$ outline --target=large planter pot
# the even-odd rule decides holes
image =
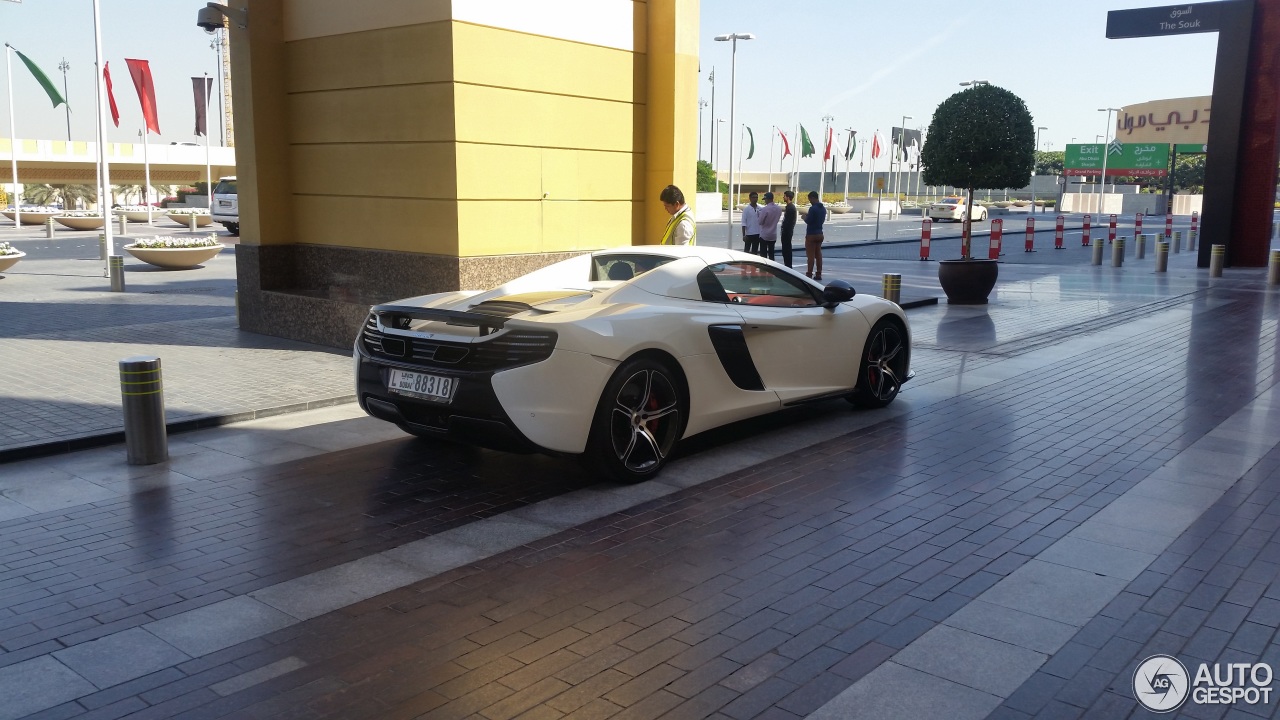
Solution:
[[[127,245],[123,249],[127,251],[138,260],[166,269],[183,269],[194,268],[208,261],[220,253],[224,246],[220,245],[206,247],[188,248],[138,248]]]
[[[115,213],[118,216],[123,216],[131,223],[145,223],[148,219],[148,213],[144,210],[140,211],[128,210],[130,211],[116,210]],[[152,220],[165,214],[157,210],[152,210]]]
[[[939,282],[950,304],[986,304],[998,277],[998,260],[971,259],[969,260],[939,260],[938,271]]]
[[[16,254],[0,255],[0,272],[3,272],[9,269],[20,260],[25,257],[25,253],[19,252]]]
[[[103,228],[104,223],[104,217],[77,217],[55,216],[54,218],[58,223],[75,230],[91,230]]]
[[[43,225],[49,218],[59,216],[62,211],[51,211],[33,212],[23,211],[21,214],[21,225]],[[14,211],[2,211],[2,214],[9,219],[13,220],[16,214]]]
[[[187,214],[166,214],[169,219],[185,227],[189,227],[190,219],[191,215]],[[210,215],[196,215],[196,227],[206,227],[212,223],[212,219]]]

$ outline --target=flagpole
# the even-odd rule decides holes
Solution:
[[[143,139],[145,179],[144,197],[147,208],[147,221],[149,226],[153,224],[153,205],[150,199],[150,194],[152,190],[151,184],[149,160],[149,128],[145,128],[139,131]]]
[[[772,168],[771,164],[772,160],[772,154],[776,140],[777,126],[771,126],[773,132],[771,134],[771,140],[770,153],[768,157],[767,168],[769,172],[767,183],[767,192],[771,193],[772,179]]]
[[[822,202],[824,191],[824,186],[826,169],[825,166],[826,158],[825,154],[830,145],[830,124],[831,116],[824,116],[824,131],[823,135],[824,141],[824,154],[820,160],[820,181],[818,193],[819,197],[819,202]]]
[[[101,159],[103,191],[105,195],[99,196],[105,199],[110,186],[109,167],[106,150],[107,139],[106,124],[105,93],[104,87],[102,41],[100,10],[100,0],[93,0],[96,70],[96,86],[98,90],[97,109],[97,123],[101,137],[98,150]],[[108,214],[109,198],[104,201],[104,233],[107,253],[104,268],[108,277],[110,258],[115,254],[114,240],[110,218]]]
[[[210,143],[209,141],[210,133],[208,126],[208,110],[210,95],[209,78],[207,72],[204,75],[203,89],[205,93],[204,113],[206,161],[206,184],[207,206],[211,216],[212,208],[212,200],[213,188],[211,180]]]
[[[794,186],[790,188],[796,193],[799,194],[799,182],[798,159],[803,147],[802,146],[792,153],[793,160],[792,167]],[[798,122],[794,137],[796,142],[801,142],[800,131],[800,125]]]
[[[6,42],[6,60],[9,115],[11,131],[11,146],[12,200],[15,210],[14,221],[15,227],[20,227],[20,204],[18,197],[17,161],[16,126],[14,109],[12,72],[11,61],[12,47]]]

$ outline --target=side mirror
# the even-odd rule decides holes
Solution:
[[[856,292],[852,285],[845,281],[837,279],[827,284],[823,291],[824,307],[833,308],[838,304],[852,299],[856,294]]]

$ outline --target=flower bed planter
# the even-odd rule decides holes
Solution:
[[[939,282],[950,304],[987,304],[989,295],[998,280],[998,261],[986,259],[959,259],[957,260],[943,260],[938,262],[938,274]]]
[[[184,227],[189,227],[191,214],[179,214],[172,213],[166,214],[169,219]],[[196,227],[205,227],[213,223],[210,215],[206,214],[196,214]]]
[[[0,255],[0,272],[3,272],[9,269],[20,260],[25,257],[25,253],[19,252],[15,254]]]
[[[49,218],[59,216],[62,211],[23,211],[21,214],[21,225],[43,225]],[[16,213],[13,211],[2,211],[2,214],[10,220],[14,219]]]
[[[130,223],[147,222],[148,218],[148,214],[146,210],[116,210],[115,213],[118,216],[124,216]],[[154,219],[166,214],[161,211],[157,210],[152,210],[152,219]]]
[[[132,245],[127,245],[122,248],[140,261],[166,269],[185,269],[198,267],[216,256],[225,246],[219,245],[189,248],[138,248]]]
[[[104,217],[80,216],[54,216],[55,221],[73,230],[88,230],[99,229],[104,226]],[[24,225],[25,223],[25,212],[24,214]]]

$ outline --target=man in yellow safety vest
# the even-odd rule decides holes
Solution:
[[[663,234],[661,245],[696,245],[696,225],[682,191],[674,185],[669,185],[661,191],[660,198],[664,208],[671,217],[667,224]]]

